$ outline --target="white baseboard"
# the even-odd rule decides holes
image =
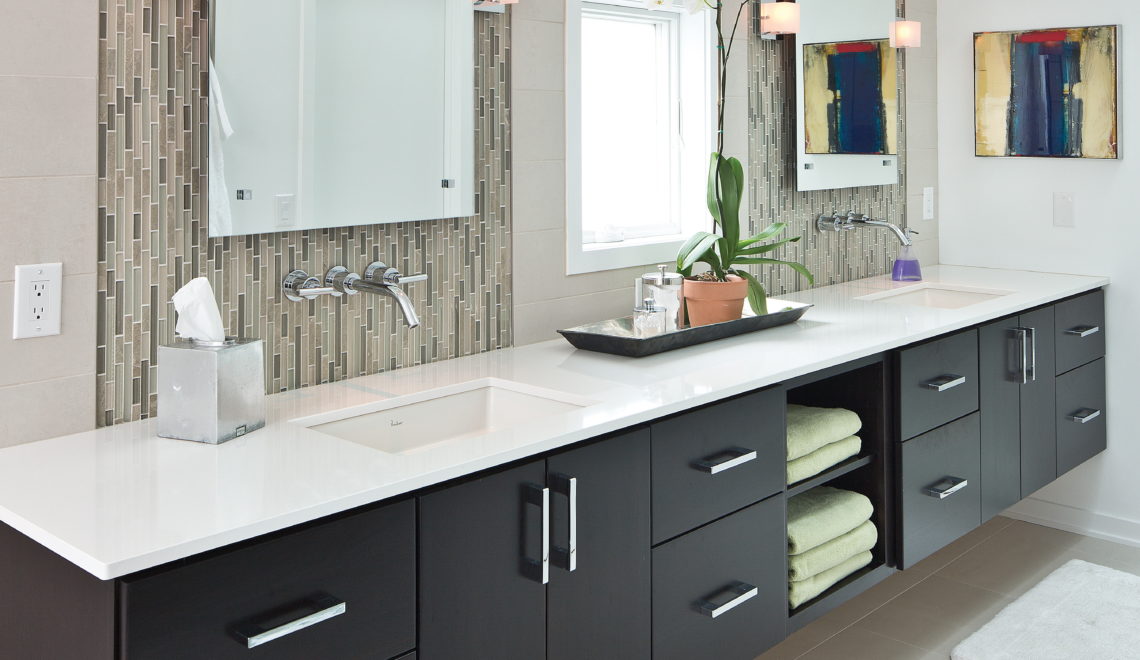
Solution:
[[[1038,499],[1029,498],[1013,506],[1001,514],[1014,519],[1127,545],[1140,547],[1140,522],[1101,514]]]

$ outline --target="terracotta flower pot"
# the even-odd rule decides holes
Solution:
[[[727,282],[715,282],[686,279],[683,283],[683,293],[687,306],[690,325],[694,327],[740,319],[743,311],[743,305],[748,293],[748,282],[739,276],[729,275]]]

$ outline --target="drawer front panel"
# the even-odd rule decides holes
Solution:
[[[1105,450],[1107,446],[1106,377],[1105,359],[1100,359],[1057,378],[1057,453],[1058,473],[1063,474]]]
[[[974,414],[903,443],[902,448],[901,502],[902,510],[902,568],[908,568],[981,524],[980,456],[980,427],[978,414]]]
[[[786,545],[783,496],[777,496],[653,549],[653,660],[686,660],[715,657],[719,660],[750,660],[783,639],[787,604]]]
[[[1065,373],[1077,367],[1105,356],[1105,300],[1103,291],[1096,291],[1056,305],[1056,342],[1057,374]]]
[[[124,657],[134,659],[320,658],[391,658],[416,647],[415,594],[415,505],[410,500],[378,508],[238,549],[122,582],[120,601]],[[248,639],[265,642],[250,649]]]
[[[911,438],[978,410],[979,397],[977,331],[972,330],[901,351],[899,369],[901,431],[903,439]]]
[[[652,496],[653,542],[657,544],[756,502],[783,490],[786,466],[785,402],[783,390],[768,390],[750,394],[684,414],[652,425]]]

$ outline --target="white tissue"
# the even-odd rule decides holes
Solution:
[[[189,282],[172,296],[172,301],[177,313],[176,332],[181,338],[213,342],[221,342],[226,339],[221,316],[209,281],[202,276]]]

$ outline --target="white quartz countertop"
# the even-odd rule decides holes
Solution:
[[[435,484],[850,361],[957,330],[1107,285],[1107,278],[944,266],[926,270],[926,281],[1009,291],[1008,295],[958,309],[934,309],[856,299],[901,284],[879,277],[786,296],[816,305],[796,324],[640,359],[579,351],[560,340],[447,361],[270,396],[267,427],[218,447],[157,438],[149,421],[138,422],[0,450],[0,519],[99,578],[112,579]],[[447,442],[403,455],[389,454],[312,430],[290,421],[483,378],[499,378],[585,397],[596,404],[476,437]]]

